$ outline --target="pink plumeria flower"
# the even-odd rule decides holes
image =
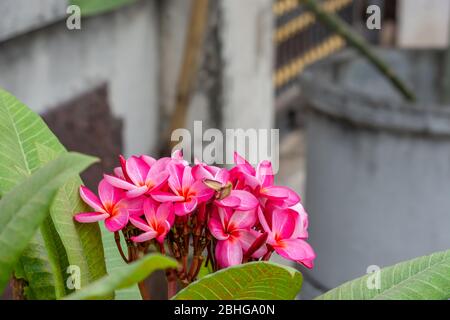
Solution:
[[[289,260],[295,261],[304,265],[309,268],[313,267],[313,263],[316,256],[311,246],[304,240],[308,236],[306,229],[308,225],[306,212],[299,203],[295,207],[284,209],[276,209],[264,212],[258,209],[258,215],[260,223],[263,228],[268,234],[267,243],[281,256]]]
[[[259,203],[257,198],[252,194],[244,190],[236,190],[232,189],[227,196],[222,199],[215,200],[215,204],[222,207],[226,207],[236,209],[234,210],[246,211],[254,209],[258,206]],[[228,183],[231,186],[230,174],[227,169],[221,169],[213,166],[209,166],[204,164],[198,164],[192,168],[192,172],[195,179],[204,181],[208,180],[212,180],[219,183],[222,187],[226,187]]]
[[[165,184],[170,174],[166,171],[166,167],[170,160],[170,158],[163,158],[156,160],[147,156],[135,157],[137,156],[131,156],[122,166],[122,168],[116,168],[115,171],[116,176],[106,175],[105,173],[104,177],[109,183],[115,187],[126,191],[126,196],[130,198],[135,198],[159,189]]]
[[[98,190],[99,197],[98,197],[86,187],[80,185],[80,195],[84,202],[90,206],[96,212],[86,212],[75,215],[75,220],[82,223],[89,223],[104,220],[106,228],[111,232],[115,232],[121,230],[128,224],[129,216],[132,215],[139,215],[142,211],[142,199],[136,199],[131,201],[125,198],[123,191],[113,187],[104,179],[99,183]]]
[[[155,239],[160,243],[163,243],[165,237],[174,223],[174,216],[172,203],[168,202],[159,205],[152,200],[148,198],[144,202],[143,208],[145,220],[136,216],[130,217],[130,222],[136,227],[145,232],[140,235],[131,238],[132,241],[139,242],[143,242]]]
[[[266,160],[260,162],[255,170],[243,157],[236,153],[235,154],[236,171],[242,175],[245,179],[245,182],[263,202],[268,201],[272,201],[280,207],[286,208],[294,205],[300,202],[301,200],[297,193],[288,187],[282,186],[274,186],[274,176],[271,162]]]
[[[157,191],[150,193],[153,199],[160,202],[174,202],[174,211],[177,216],[184,216],[190,213],[196,209],[198,204],[205,202],[212,198],[214,191],[206,186],[201,180],[195,180],[192,174],[192,168],[189,166],[185,166],[180,163],[173,163],[173,162],[168,165],[168,170],[170,174],[168,181],[168,185],[171,192],[163,191]]]
[[[212,214],[208,224],[211,234],[218,240],[215,253],[219,266],[222,268],[242,263],[243,255],[261,234],[256,231],[251,229],[255,224],[257,220],[255,210],[247,211],[237,211],[227,208],[218,207]],[[251,255],[255,258],[260,258],[266,253],[267,249],[265,246],[262,246]]]
[[[172,162],[181,164],[185,166],[189,165],[189,162],[185,160],[184,160],[183,156],[183,152],[181,149],[177,149],[179,150],[176,150],[172,153],[171,158]]]

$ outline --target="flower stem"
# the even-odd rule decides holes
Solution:
[[[169,269],[166,273],[167,283],[168,287],[168,299],[170,300],[177,292],[177,281],[176,270],[174,269]]]
[[[114,235],[115,242],[119,252],[123,260],[127,263],[131,262],[130,261],[130,258],[127,258],[124,253],[122,248],[120,240],[120,236],[119,232],[115,232]]]

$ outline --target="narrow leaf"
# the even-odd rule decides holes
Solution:
[[[227,268],[206,276],[190,285],[178,293],[174,298],[177,300],[290,300],[294,299],[300,290],[302,285],[302,277],[301,273],[292,268],[269,262],[253,262]]]
[[[0,245],[2,249],[0,252],[0,290],[3,290],[7,283],[13,269],[18,261],[20,256],[35,233],[48,214],[50,204],[58,188],[69,178],[74,176],[94,162],[95,158],[90,157],[75,153],[67,153],[38,170],[31,176],[23,180],[22,183],[15,187],[0,200]]]
[[[169,268],[174,268],[177,266],[177,262],[173,259],[159,254],[150,254],[134,262],[119,270],[117,270],[113,273],[100,279],[86,287],[66,297],[66,299],[75,300],[84,300],[101,299],[102,297],[111,293],[115,290],[129,287],[145,279],[154,271]]]

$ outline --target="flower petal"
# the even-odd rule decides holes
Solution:
[[[129,219],[132,224],[137,228],[142,230],[146,232],[153,230],[147,223],[147,222],[142,219],[143,218],[138,217],[134,216],[136,217],[130,217]]]
[[[153,239],[157,236],[157,232],[152,230],[144,233],[138,236],[131,237],[131,240],[135,242],[143,242],[148,241]]]
[[[189,166],[185,166],[184,169],[182,177],[182,181],[181,182],[183,191],[185,189],[189,189],[194,182],[195,181],[193,176],[192,175],[192,168]]]
[[[130,216],[139,216],[143,215],[143,203],[145,198],[143,197],[138,197],[136,198],[131,198],[133,199],[125,198],[123,199],[117,204],[121,207],[126,207],[128,210]]]
[[[102,204],[96,195],[86,187],[82,186],[81,185],[79,191],[81,199],[93,209],[100,212],[105,213],[106,213],[104,209]]]
[[[286,239],[291,238],[294,231],[296,227],[296,223],[298,222],[298,214],[293,210],[289,209],[285,209],[281,210],[277,209],[273,211],[272,218],[272,232],[278,235],[278,237],[282,239]]]
[[[269,186],[271,187],[261,188],[260,190],[260,194],[270,199],[278,200],[279,199],[286,199],[289,197],[290,193],[290,189],[286,187],[278,186]]]
[[[246,211],[254,209],[258,206],[259,202],[257,198],[254,195],[247,191],[241,190],[231,190],[230,196],[232,196],[236,197],[240,199],[240,203],[236,208],[237,210]]]
[[[102,179],[99,184],[98,188],[99,196],[100,200],[104,205],[108,203],[111,204],[115,204],[119,202],[124,196],[124,194],[120,189],[116,188],[109,183],[104,179]]]
[[[166,221],[169,221],[171,217],[174,213],[173,210],[173,206],[171,202],[167,202],[159,205],[156,212],[156,220],[161,224],[162,224]]]
[[[184,169],[185,167],[181,164],[179,164],[172,162],[167,166],[167,169],[170,175],[168,181],[168,183],[173,192],[177,192],[182,189],[182,180]]]
[[[151,191],[160,189],[167,181],[169,177],[169,173],[167,171],[159,172],[153,175],[152,176],[151,171],[149,171],[149,175],[147,177],[146,181],[147,183],[151,183],[153,186],[149,189],[150,193]]]
[[[308,230],[307,232],[308,225],[308,214],[300,203],[299,203],[294,206],[289,209],[291,209],[295,211],[299,215],[296,224],[296,226],[293,232],[291,237],[294,238],[308,239]]]
[[[197,206],[197,199],[193,197],[188,201],[182,202],[178,202],[174,204],[174,211],[177,216],[183,216],[188,214],[195,210],[195,209]]]
[[[247,252],[248,250],[255,242],[259,237],[263,236],[263,234],[255,230],[251,229],[252,230],[240,230],[238,234],[239,234],[238,238],[240,242],[244,252]],[[252,255],[253,258],[260,258],[265,254],[267,253],[267,246],[263,243]]]
[[[104,178],[108,183],[117,188],[125,190],[131,190],[135,188],[135,185],[132,184],[122,179],[110,175],[104,174]]]
[[[120,179],[125,179],[125,177],[123,173],[123,169],[120,167],[115,167],[113,170],[115,176],[119,178]]]
[[[257,220],[256,214],[255,210],[251,210],[247,211],[234,211],[228,223],[228,229],[229,231],[237,229],[246,229],[250,228],[254,226]]]
[[[226,197],[220,200],[216,200],[214,203],[218,205],[218,206],[231,208],[235,208],[239,206],[241,202],[241,200],[237,197],[230,194]]]
[[[212,198],[214,194],[214,190],[208,187],[203,181],[197,180],[190,186],[189,190],[189,194],[193,194],[199,203],[208,201],[208,200]]]
[[[225,240],[229,238],[229,234],[225,233],[225,228],[224,226],[218,210],[214,210],[208,222],[208,226],[209,230],[214,237],[219,240]]]
[[[153,199],[159,202],[168,202],[166,201],[177,202],[184,201],[184,197],[183,196],[179,196],[172,193],[161,191],[154,191],[150,194]]]
[[[126,162],[126,171],[128,175],[132,181],[135,185],[140,185],[144,184],[146,178],[149,170],[150,168],[148,164],[143,160],[135,156],[131,156]]]
[[[259,181],[261,187],[264,188],[268,187],[273,185],[274,181],[274,176],[272,168],[272,165],[270,161],[264,160],[259,163],[256,170],[256,176]]]
[[[170,226],[168,222],[167,221],[163,221],[165,222],[161,225],[162,227],[162,232],[161,229],[159,229],[159,233],[156,239],[158,242],[162,244],[164,241],[165,237],[169,231],[170,230]]]
[[[192,169],[192,174],[196,180],[201,180],[208,179],[213,180],[214,178],[213,174],[208,170],[207,171],[207,166],[203,164],[196,164]]]
[[[167,157],[163,157],[165,158],[158,159],[151,167],[148,173],[147,178],[147,179],[150,177],[154,177],[157,175],[167,171],[167,167],[171,160],[171,159]]]
[[[148,187],[145,185],[140,187],[135,187],[135,188],[126,192],[126,196],[129,198],[134,198],[139,197],[143,195],[148,192]]]
[[[234,152],[234,161],[235,163],[243,172],[248,174],[252,176],[255,176],[256,172],[252,165],[244,158],[241,156],[236,152]]]
[[[74,216],[74,218],[77,222],[84,223],[90,223],[99,221],[104,220],[109,217],[109,214],[105,213],[95,212],[87,212],[85,213],[79,213]]]
[[[268,222],[264,213],[261,207],[258,207],[257,211],[258,217],[258,219],[260,223],[263,228],[264,231],[270,233],[272,232]]]
[[[124,208],[123,208],[119,210],[119,211],[116,215],[112,216],[111,216],[105,220],[105,225],[108,230],[112,232],[114,232],[118,231],[122,229],[127,225],[129,217],[128,211]]]
[[[214,180],[218,181],[224,185],[229,181],[230,177],[230,175],[227,169],[223,168],[219,170],[214,177]]]
[[[314,263],[313,263],[316,256],[314,251],[310,245],[305,241],[301,239],[287,239],[285,240],[279,241],[278,245],[273,246],[276,252],[283,257],[289,260],[292,260],[305,265],[306,267],[311,268],[313,267]]]
[[[215,254],[220,267],[225,268],[231,266],[240,264],[242,262],[243,254],[242,248],[240,242],[235,238],[231,237],[226,240],[218,240],[216,247]]]
[[[150,167],[151,167],[155,164],[157,160],[152,157],[151,157],[147,155],[141,155],[140,158],[142,160]]]

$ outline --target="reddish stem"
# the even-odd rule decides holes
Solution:
[[[168,299],[171,299],[177,292],[177,283],[176,270],[174,269],[169,269],[166,273],[168,289]]]
[[[115,232],[114,235],[115,242],[119,252],[123,260],[127,263],[131,262],[130,261],[130,258],[127,258],[123,251],[121,244],[120,237],[120,236],[119,232]]]

